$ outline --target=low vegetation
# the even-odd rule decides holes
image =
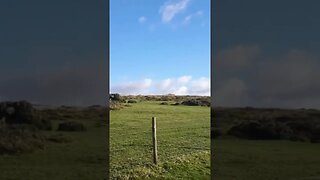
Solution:
[[[136,96],[130,95],[126,96],[122,96],[119,94],[111,94],[110,97],[110,106],[111,110],[118,110],[122,108],[124,103],[134,103],[146,101],[162,101],[160,105],[170,105],[168,104],[175,105],[198,106],[206,106],[210,107],[211,101],[210,97],[206,96],[175,96],[174,94],[164,95],[152,95],[144,96],[140,95]]]
[[[39,129],[47,130],[51,130],[52,126],[50,121],[46,119],[42,118],[41,113],[35,109],[33,107],[31,104],[25,101],[20,101],[16,102],[4,102],[0,103],[0,116],[1,124],[5,124],[9,125],[16,124],[28,124],[36,127]]]
[[[39,106],[35,106],[25,101],[18,102],[8,102],[0,103],[0,166],[1,168],[0,179],[23,179],[27,180],[40,179],[77,179],[81,180],[94,179],[106,179],[106,166],[107,150],[105,141],[107,124],[106,121],[108,114],[107,108],[102,106],[96,105],[85,107],[59,106],[61,107]]]
[[[320,163],[320,146],[319,139],[320,111],[313,109],[287,109],[265,108],[254,108],[250,107],[242,108],[225,108],[217,107],[212,109],[212,120],[214,129],[210,132],[213,139],[213,155],[214,153],[213,166],[214,172],[213,179],[223,179],[227,180],[240,179],[253,180],[258,179],[262,180],[277,179],[319,179],[320,175],[319,167]]]
[[[320,111],[303,109],[294,110],[276,109],[266,109],[244,108],[218,108],[214,110],[213,119],[217,127],[226,134],[245,139],[268,140],[290,140],[297,141],[320,142]]]
[[[40,134],[27,128],[9,128],[11,129],[5,128],[7,129],[4,128],[0,129],[0,155],[7,154],[12,154],[29,153],[39,149],[44,149],[45,145],[45,137]]]
[[[128,100],[127,103],[137,103],[137,101],[135,100]]]
[[[66,122],[60,123],[57,130],[60,131],[84,131],[86,130],[85,126],[81,123],[73,121],[70,121]]]

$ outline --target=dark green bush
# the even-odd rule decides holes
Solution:
[[[170,105],[181,105],[179,104],[181,103],[177,102],[173,104]]]
[[[137,101],[135,100],[128,100],[128,103],[137,103]]]
[[[160,103],[160,105],[168,105],[168,103],[167,102],[164,102]]]
[[[182,105],[193,106],[210,106],[210,101],[205,99],[201,99],[202,98],[198,99],[192,99],[186,100],[181,103]]]
[[[228,134],[231,135],[241,138],[250,139],[262,140],[266,140],[271,139],[269,140],[276,139],[288,139],[293,136],[293,132],[289,127],[284,124],[283,124],[272,122],[248,121],[250,122],[244,122],[234,126],[228,131]]]
[[[121,101],[122,99],[121,95],[116,93],[114,94],[110,94],[110,100],[115,101]]]
[[[41,116],[40,112],[39,112],[33,108],[32,104],[26,101],[19,101],[17,102],[4,102],[0,103],[0,119],[2,119],[5,123],[10,125],[13,124],[30,124],[35,126],[40,129],[47,130],[51,130],[51,121],[42,119]]]
[[[84,131],[86,130],[85,126],[82,123],[71,121],[67,122],[60,123],[57,130],[60,131]]]

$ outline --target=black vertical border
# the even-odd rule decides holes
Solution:
[[[211,179],[213,179],[214,173],[213,163],[214,159],[213,140],[213,120],[214,122],[213,115],[213,106],[214,100],[213,95],[214,97],[213,88],[213,83],[214,85],[213,78],[213,66],[214,62],[213,55],[213,39],[214,41],[213,34],[213,1],[216,1],[214,0],[210,0],[210,96],[211,100],[210,115],[210,163],[211,175]]]
[[[107,178],[105,179],[110,179],[110,141],[110,119],[109,98],[110,94],[109,96],[110,78],[110,35],[110,0],[106,0],[106,14],[107,34],[106,38],[107,44],[106,53],[107,57],[106,62],[107,60],[106,67],[106,77],[107,85],[106,90],[107,88],[106,97],[106,108],[107,112],[106,127],[106,176]]]

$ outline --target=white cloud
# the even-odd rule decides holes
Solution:
[[[181,12],[187,8],[189,1],[190,0],[180,0],[180,1],[175,3],[171,2],[170,3],[168,2],[160,8],[159,12],[162,16],[162,22],[167,23],[171,22],[171,21],[175,16],[177,14]]]
[[[183,76],[178,78],[178,83],[184,83],[182,84],[187,83],[192,79],[192,76]]]
[[[173,82],[173,80],[169,78],[167,79],[166,79],[160,82],[159,84],[159,88],[163,90],[163,89],[167,89],[172,86]]]
[[[185,86],[181,86],[183,87],[179,87],[175,92],[174,90],[173,94],[178,95],[187,95],[188,93],[188,88]]]
[[[203,15],[203,12],[201,11],[196,11],[198,12],[189,15],[185,17],[183,23],[185,23],[185,24],[190,22],[192,18],[198,17]]]
[[[145,23],[147,19],[145,16],[142,16],[138,18],[138,22],[141,24]]]
[[[175,78],[169,78],[157,81],[154,81],[150,79],[146,79],[142,81],[131,82],[119,84],[110,87],[112,93],[128,94],[154,94],[163,95],[167,94],[186,95],[193,95],[210,96],[210,78],[203,77],[196,79],[192,79],[192,76],[182,76]]]
[[[201,78],[191,81],[190,85],[191,89],[190,94],[194,94],[207,96],[210,95],[210,79],[205,77],[201,77]]]
[[[151,79],[145,79],[141,81],[130,82],[126,83],[117,84],[111,87],[111,93],[129,94],[143,94],[148,93],[148,91],[152,84],[153,83]]]

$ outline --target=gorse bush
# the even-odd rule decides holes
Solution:
[[[171,105],[180,105],[180,103],[178,102],[175,103]]]
[[[16,102],[4,102],[0,103],[0,119],[6,124],[10,124],[8,125],[15,124],[30,124],[40,129],[47,130],[51,130],[51,122],[48,120],[42,119],[41,116],[40,112],[39,112],[33,108],[32,104],[29,103],[25,101],[20,101]]]
[[[128,103],[137,103],[137,101],[135,100],[128,100]]]
[[[184,101],[180,104],[184,105],[193,106],[210,106],[210,101],[205,99],[192,99]]]
[[[118,102],[125,103],[126,101],[126,99],[119,94],[115,93],[117,94],[110,94],[110,99],[109,100],[114,102]]]
[[[233,135],[240,138],[253,139],[261,140],[276,139],[287,139],[293,136],[293,131],[287,126],[285,124],[272,122],[250,121],[249,122],[245,122],[235,126],[231,128],[228,132],[229,135]]]
[[[298,141],[320,142],[320,128],[309,122],[280,122],[270,120],[272,121],[250,121],[241,123],[232,127],[228,132],[228,134],[241,138],[250,139],[265,140],[269,140],[284,139]]]
[[[60,123],[57,130],[60,131],[85,131],[86,129],[86,127],[81,123],[73,121],[67,121],[69,122]]]
[[[211,109],[213,110],[211,116],[214,119],[215,125],[214,127],[220,127],[227,135],[231,135],[240,138],[248,139],[283,140],[287,140],[311,142],[315,143],[320,142],[320,111],[312,109],[289,109],[267,108],[254,108],[250,107],[242,108],[227,108],[218,107]]]
[[[162,102],[162,103],[159,104],[161,105],[168,105],[170,104],[166,102]]]
[[[116,93],[117,94],[110,94],[110,100],[115,101],[121,101],[122,99],[121,95]]]

